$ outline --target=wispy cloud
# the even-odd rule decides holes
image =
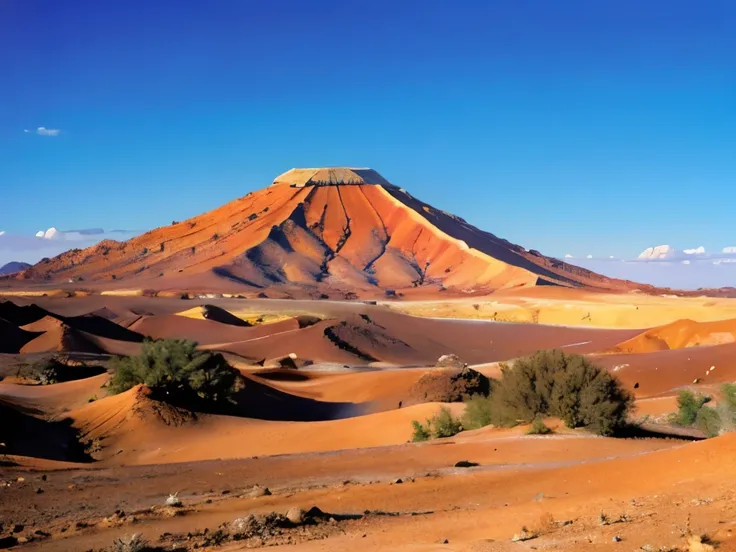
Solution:
[[[44,127],[39,127],[35,130],[24,129],[24,133],[29,133],[36,134],[42,136],[53,136],[53,137],[57,136],[61,133],[61,129],[51,129]]]

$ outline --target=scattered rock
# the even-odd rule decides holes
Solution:
[[[512,542],[518,542],[530,540],[535,538],[538,536],[534,533],[529,531],[526,527],[522,527],[520,533],[516,534],[512,537]]]
[[[180,507],[182,506],[182,502],[178,497],[178,493],[173,493],[175,494],[170,494],[168,498],[166,499],[165,503],[167,506],[176,507]]]
[[[468,365],[465,363],[455,354],[444,354],[439,357],[436,364],[437,367],[447,367],[462,368]]]
[[[392,486],[394,484],[402,484],[403,482],[404,481],[400,478],[398,478],[391,481]]]
[[[43,489],[39,487],[40,488],[37,488],[35,492],[37,493],[35,494],[41,494],[45,491]]]
[[[613,542],[621,542],[622,540],[622,538],[620,536],[616,535],[614,535],[611,540]]]
[[[296,525],[303,523],[305,516],[304,510],[298,507],[293,507],[288,510],[286,514],[286,518],[292,523]]]
[[[462,460],[455,463],[453,467],[460,468],[467,468],[476,467],[480,465],[479,463],[473,462],[466,460]]]
[[[249,492],[247,496],[250,498],[258,498],[264,496],[268,496],[272,495],[271,491],[267,487],[263,487],[259,485],[255,485]]]
[[[21,532],[24,530],[25,526],[22,524],[15,524],[12,529],[12,533],[16,534]]]

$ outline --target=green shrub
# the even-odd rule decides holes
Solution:
[[[452,437],[462,431],[462,426],[459,420],[453,417],[453,416],[449,409],[445,407],[441,407],[438,413],[431,419],[432,436],[436,438]]]
[[[736,411],[736,384],[732,383],[726,383],[721,386],[721,390],[723,397],[723,402],[729,410]]]
[[[413,429],[412,441],[415,442],[428,441],[431,437],[431,432],[429,426],[429,420],[426,426],[415,420],[412,421]]]
[[[462,417],[462,427],[467,430],[477,429],[493,424],[491,408],[491,401],[490,397],[476,394],[465,400],[465,410]]]
[[[415,420],[412,421],[413,431],[412,441],[416,442],[429,440],[431,438],[441,438],[454,436],[463,429],[462,425],[458,419],[454,418],[449,409],[445,407],[441,407],[439,411],[431,418],[426,420],[424,425]]]
[[[137,356],[116,358],[110,363],[114,371],[110,384],[110,391],[115,394],[125,391],[139,384],[143,384],[173,400],[197,397],[209,401],[218,402],[229,398],[236,389],[239,378],[238,372],[230,366],[221,354],[198,350],[195,342],[184,340],[147,340],[143,342],[141,354]]]
[[[699,411],[707,401],[708,398],[700,394],[696,394],[689,390],[683,390],[679,392],[677,400],[678,410],[676,418],[676,424],[683,426],[690,426],[694,425]]]
[[[628,414],[633,404],[633,398],[609,372],[595,365],[585,357],[578,355],[566,355],[560,351],[540,351],[533,355],[519,359],[511,366],[505,364],[501,366],[502,377],[493,387],[490,397],[490,410],[494,425],[511,426],[521,423],[528,423],[540,416],[558,416],[569,428],[585,427],[601,435],[610,435],[626,425]]]
[[[695,424],[708,438],[718,436],[722,426],[721,418],[716,409],[706,406],[702,406],[698,411],[696,417]]]
[[[545,425],[543,419],[539,417],[535,418],[526,434],[533,435],[546,435],[552,433],[551,429]]]

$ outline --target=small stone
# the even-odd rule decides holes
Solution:
[[[286,518],[292,523],[296,525],[301,524],[304,520],[304,510],[298,507],[293,507],[288,510],[286,514]]]
[[[402,484],[403,482],[404,481],[400,478],[397,478],[390,483],[393,484]]]
[[[41,487],[37,488],[35,492],[37,493],[35,494],[40,494],[44,493],[44,491]]]
[[[620,536],[616,535],[611,538],[612,542],[621,542],[622,540],[622,538]]]
[[[266,487],[263,487],[259,485],[255,485],[249,492],[247,496],[250,498],[258,498],[264,496],[269,496],[273,493]]]
[[[42,481],[47,481],[47,474],[46,476],[45,474],[41,476]]]
[[[468,468],[475,467],[479,466],[479,464],[475,462],[473,462],[466,460],[462,460],[455,463],[453,467],[460,468]]]

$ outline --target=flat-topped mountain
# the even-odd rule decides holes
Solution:
[[[365,294],[420,287],[430,290],[484,291],[541,285],[582,286],[605,289],[628,289],[629,283],[608,278],[521,247],[472,226],[463,219],[426,204],[384,178],[375,170],[364,168],[291,169],[276,178],[271,185],[197,217],[153,230],[126,242],[105,241],[84,250],[73,250],[28,269],[19,276],[26,279],[98,282],[113,282],[118,287],[143,286],[155,289],[259,289],[285,287],[316,290],[329,289]]]

